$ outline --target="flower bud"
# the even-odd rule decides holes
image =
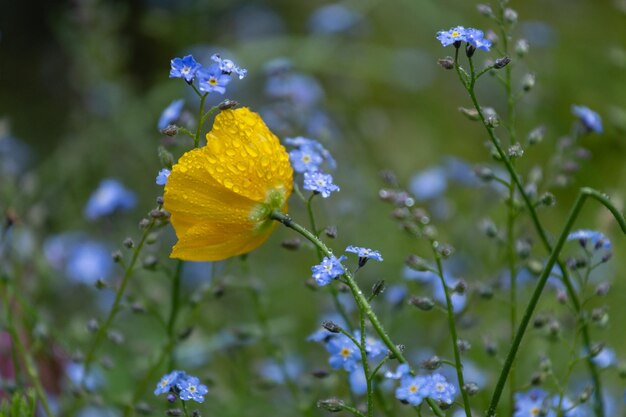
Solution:
[[[428,262],[424,259],[416,255],[409,255],[405,261],[406,265],[410,268],[414,270],[419,272],[428,271],[432,270]]]
[[[332,399],[319,400],[317,403],[318,408],[323,408],[328,411],[331,412],[338,412],[343,410],[344,408],[344,402],[340,400],[335,398],[330,398]]]
[[[301,239],[297,237],[289,239],[286,239],[281,242],[281,246],[286,249],[289,250],[298,250],[301,245]]]
[[[474,172],[478,177],[480,179],[486,182],[493,180],[495,176],[493,171],[489,168],[485,166],[477,166],[475,167],[474,168]]]
[[[124,247],[129,248],[129,249],[134,247],[134,243],[132,239],[133,238],[127,237],[123,242]]]
[[[519,142],[514,144],[507,150],[508,157],[512,159],[523,157],[524,151],[520,143]]]
[[[508,8],[504,10],[504,19],[509,23],[513,24],[517,22],[518,18],[518,14],[514,9]]]
[[[454,61],[452,57],[446,56],[448,57],[438,59],[438,64],[444,69],[449,70],[454,69]]]
[[[482,15],[488,17],[495,17],[495,16],[492,9],[489,5],[483,4],[478,4],[476,7],[478,12]]]
[[[418,308],[423,311],[429,311],[433,309],[435,304],[433,300],[427,297],[414,296],[409,299],[409,304],[410,304]]]
[[[162,146],[159,146],[157,150],[158,156],[160,161],[162,165],[170,169],[175,162],[173,155]]]
[[[372,297],[375,297],[384,292],[385,288],[385,281],[383,280],[378,280],[380,281],[376,281],[374,285],[372,287]]]
[[[527,73],[522,79],[522,89],[526,92],[530,91],[535,85],[535,75],[530,73]]]
[[[545,126],[539,126],[531,131],[528,135],[527,139],[528,145],[532,145],[540,143],[543,139],[545,134]]]
[[[332,225],[325,228],[324,232],[326,236],[332,239],[336,238],[338,233],[337,226],[333,225]]]
[[[239,103],[236,101],[229,99],[227,99],[218,104],[218,108],[221,110],[225,110],[232,109],[237,106],[238,106]]]
[[[496,59],[495,63],[493,64],[493,68],[496,69],[501,69],[508,65],[511,61],[511,59],[507,56],[504,57]]]
[[[170,124],[163,129],[161,131],[162,134],[172,137],[177,135],[178,133],[178,126]]]
[[[117,250],[113,252],[112,252],[111,256],[114,262],[117,263],[121,262],[123,260],[123,256],[121,252],[122,251]]]
[[[547,207],[555,206],[556,202],[556,198],[553,194],[549,192],[546,192],[540,196],[539,200],[541,204]]]
[[[463,107],[459,107],[458,110],[471,121],[476,121],[480,120],[480,116],[477,110],[475,109],[467,108]]]
[[[435,370],[442,366],[442,360],[436,355],[421,362],[421,366],[425,369],[430,370]]]
[[[341,327],[335,323],[331,321],[323,321],[322,323],[322,327],[323,327],[327,330],[332,333],[340,333],[341,329]]]
[[[478,393],[479,389],[478,385],[476,383],[472,382],[468,382],[463,385],[463,389],[468,395],[472,396]]]
[[[529,50],[529,44],[527,40],[525,39],[519,39],[516,44],[515,47],[516,54],[521,58],[528,54]]]

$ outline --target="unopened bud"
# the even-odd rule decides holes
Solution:
[[[123,343],[124,341],[124,337],[122,333],[118,331],[114,330],[111,330],[107,332],[107,336],[109,340],[115,344],[119,345]]]
[[[380,281],[376,281],[374,285],[372,287],[372,297],[375,297],[384,292],[385,288],[385,281],[383,280],[378,280]]]
[[[479,228],[483,234],[484,233],[487,237],[493,238],[497,236],[498,232],[497,226],[495,224],[491,219],[483,219],[480,223]]]
[[[480,120],[480,116],[477,110],[471,108],[459,107],[458,110],[465,116],[470,120],[475,121],[476,121]]]
[[[435,355],[430,358],[425,360],[421,362],[421,366],[425,369],[430,370],[435,370],[442,366],[442,361],[439,357]]]
[[[491,356],[495,356],[497,353],[497,346],[492,340],[486,339],[484,341],[484,348],[487,355]]]
[[[476,383],[472,382],[469,382],[463,385],[463,389],[468,395],[472,396],[478,393],[479,389],[478,385]]]
[[[522,79],[522,87],[525,92],[527,92],[531,90],[535,85],[535,79],[536,79],[534,74],[529,73],[525,75],[524,75]]]
[[[506,21],[512,24],[517,22],[518,18],[518,14],[514,9],[508,8],[504,10],[504,17]]]
[[[340,400],[335,398],[331,398],[331,399],[320,400],[317,402],[317,406],[331,412],[338,412],[343,410],[344,408],[344,402]]]
[[[128,248],[132,248],[134,247],[134,243],[132,239],[129,237],[127,237],[123,242],[124,247]]]
[[[597,286],[595,291],[596,295],[601,296],[606,296],[608,293],[610,289],[610,284],[606,282],[605,282],[603,283],[602,283]]]
[[[516,143],[509,147],[507,153],[509,157],[509,158],[513,159],[522,157],[524,153],[524,151],[520,143]]]
[[[535,317],[533,321],[533,327],[537,329],[539,329],[543,327],[548,321],[548,320],[545,316],[541,315],[539,315]]]
[[[325,370],[321,369],[317,370],[315,370],[311,372],[312,376],[313,376],[316,378],[321,379],[325,378],[329,376],[329,372]]]
[[[593,392],[593,387],[591,386],[586,386],[579,396],[579,401],[580,403],[584,403],[588,401],[590,399]]]
[[[117,250],[113,252],[112,252],[111,256],[114,262],[118,263],[122,261],[123,260],[123,256],[121,252],[122,251]]]
[[[178,126],[174,125],[169,125],[162,129],[161,132],[162,134],[172,137],[177,135],[178,133]]]
[[[99,330],[99,322],[94,317],[87,322],[87,329],[88,331],[93,333]]]
[[[163,196],[157,196],[155,200],[157,205],[160,207],[163,206],[164,202],[164,200]]]
[[[336,238],[338,233],[337,226],[333,225],[332,225],[325,228],[324,232],[326,236],[332,239]]]
[[[174,409],[168,409],[166,412],[166,416],[176,417],[184,415],[182,414],[182,410],[176,408]]]
[[[469,341],[462,339],[458,339],[457,342],[457,346],[460,352],[466,352],[470,350],[471,349],[471,345]]]
[[[454,61],[452,57],[446,56],[448,57],[438,59],[438,64],[443,68],[447,70],[450,70],[454,68]]]
[[[231,109],[235,107],[239,104],[238,102],[230,99],[227,99],[218,104],[218,108],[221,110],[226,110]]]
[[[529,50],[529,44],[527,40],[525,39],[519,39],[516,44],[515,46],[515,50],[516,54],[520,57],[523,57],[528,54]]]
[[[162,166],[164,166],[170,169],[175,162],[173,155],[162,146],[159,146],[157,150],[158,156]],[[169,135],[172,136],[174,135]]]
[[[532,145],[540,143],[543,139],[545,134],[545,126],[539,126],[531,131],[528,135],[527,139],[528,145]]]
[[[331,321],[323,321],[322,323],[322,327],[323,327],[327,330],[332,333],[340,333],[341,329],[341,327],[335,323]]]
[[[485,166],[478,166],[474,167],[474,172],[478,177],[480,179],[486,182],[493,180],[495,176],[493,170]]]
[[[429,271],[432,269],[429,264],[426,260],[416,255],[410,255],[406,258],[405,262],[408,267],[416,271],[422,272],[425,271]]]
[[[556,203],[556,198],[552,193],[548,192],[545,193],[541,195],[539,200],[542,205],[549,207],[554,206]]]
[[[287,239],[282,241],[281,244],[282,247],[289,250],[298,250],[301,245],[301,239],[296,237],[295,238]]]
[[[504,57],[496,59],[493,65],[493,68],[496,69],[501,69],[507,66],[511,61],[511,59],[507,56]]]
[[[146,219],[148,218],[142,218],[139,223],[139,227],[140,229],[144,229],[150,224],[150,220]]]
[[[387,169],[380,171],[380,177],[384,183],[390,186],[396,186],[398,182],[396,176],[394,172],[388,169]]]
[[[495,16],[492,9],[489,5],[483,4],[478,4],[476,7],[478,12],[482,15],[488,17],[493,17]]]
[[[453,289],[454,292],[459,294],[463,294],[466,292],[467,288],[467,283],[465,280],[461,279],[456,283],[456,284]]]
[[[433,300],[427,297],[415,296],[414,296],[409,299],[409,304],[410,304],[424,311],[429,311],[433,309],[435,304]]]

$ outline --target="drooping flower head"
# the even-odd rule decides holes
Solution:
[[[179,99],[173,101],[164,109],[159,118],[157,126],[159,130],[163,130],[169,125],[176,121],[180,116],[184,106],[184,99]]]
[[[173,167],[165,186],[164,207],[171,215],[171,222],[179,239],[170,256],[184,260],[215,261],[250,252],[266,241],[276,224],[269,217],[272,210],[287,211],[287,200],[293,188],[293,171],[289,163],[288,154],[277,138],[267,127],[259,115],[246,108],[222,111],[216,118],[212,130],[208,133],[206,146],[186,152]]]

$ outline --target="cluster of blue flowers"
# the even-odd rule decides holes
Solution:
[[[539,388],[533,388],[524,393],[516,393],[514,400],[514,410],[513,417],[532,417],[537,416],[556,417],[559,406],[562,412],[557,414],[566,417],[582,417],[588,415],[588,410],[583,406],[573,404],[569,398],[565,397],[561,398],[557,395],[551,396],[545,391]]]
[[[114,179],[103,179],[96,190],[91,195],[85,207],[84,212],[86,219],[93,220],[111,215],[116,212],[121,211],[127,211],[135,207],[136,203],[136,197],[134,193],[126,188],[118,181]]]
[[[201,384],[198,378],[193,376],[188,375],[183,371],[177,371],[177,370],[163,376],[159,382],[154,392],[155,395],[168,394],[168,400],[173,401],[175,400],[177,395],[183,401],[192,400],[199,403],[204,402],[204,396],[209,392],[205,385]]]
[[[437,38],[441,43],[445,47],[453,44],[456,48],[460,47],[462,42],[466,42],[469,48],[478,49],[488,52],[492,44],[490,40],[486,39],[483,32],[477,29],[471,28],[465,28],[462,26],[457,26],[445,31],[441,31],[437,32]]]
[[[329,197],[332,193],[341,190],[338,186],[333,183],[332,175],[325,173],[321,168],[324,163],[331,170],[337,166],[329,151],[324,148],[320,143],[314,140],[302,137],[296,137],[294,138],[286,138],[285,143],[295,148],[289,152],[290,161],[293,168],[296,173],[303,173],[304,180],[303,185],[304,189],[316,193],[321,194],[323,198]]]
[[[362,395],[366,393],[367,385],[363,368],[361,352],[359,348],[351,338],[341,333],[333,333],[323,328],[316,332],[307,339],[310,341],[323,342],[329,355],[328,363],[334,369],[342,369],[349,373],[349,379],[351,390],[358,395]],[[373,337],[366,335],[365,340],[365,349],[367,359],[375,362],[382,360],[388,352],[386,347],[383,342]],[[359,331],[355,331],[353,335],[355,340],[361,341],[361,334]]]
[[[197,62],[192,55],[188,55],[182,58],[175,58],[171,60],[170,78],[181,78],[190,84],[196,79],[198,80],[198,90],[204,93],[209,93],[214,92],[224,94],[226,90],[226,85],[230,82],[232,73],[237,74],[240,80],[247,75],[247,70],[239,67],[232,61],[227,59],[223,59],[217,54],[213,54],[210,59],[215,62],[206,68]]]
[[[312,267],[312,276],[318,286],[324,286],[330,283],[334,279],[342,275],[345,271],[342,262],[347,259],[344,255],[337,259],[334,255],[329,257],[324,257],[321,263]],[[359,267],[364,266],[368,259],[379,261],[383,261],[381,254],[377,251],[372,249],[352,246],[347,246],[346,252],[354,253],[358,255],[359,259]]]
[[[430,375],[411,375],[408,364],[400,364],[395,372],[388,372],[384,375],[389,379],[400,379],[400,386],[396,389],[395,394],[396,398],[413,406],[420,405],[424,399],[429,398],[442,403],[449,404],[453,402],[456,392],[454,385],[448,383],[445,377],[437,372]]]
[[[609,250],[613,247],[610,241],[603,233],[597,231],[586,229],[581,229],[570,233],[567,237],[567,240],[574,240],[578,241],[583,248],[587,248],[587,244],[591,242],[592,249],[597,250],[601,249],[605,249]]]

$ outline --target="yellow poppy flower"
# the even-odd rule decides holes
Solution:
[[[196,261],[215,261],[250,252],[265,242],[277,223],[267,217],[274,208],[286,212],[288,198],[293,188],[293,173],[287,152],[278,139],[267,127],[259,115],[246,108],[226,110],[217,115],[212,130],[208,133],[206,146],[186,152],[173,167],[165,186],[164,207],[171,215],[171,222],[178,238],[170,257]]]

